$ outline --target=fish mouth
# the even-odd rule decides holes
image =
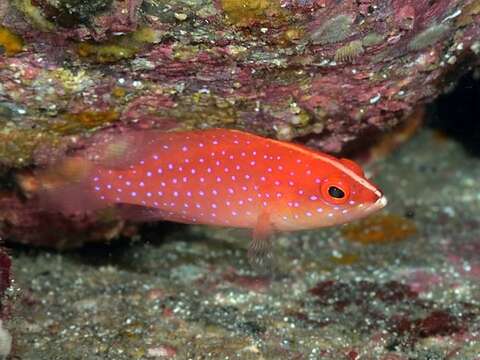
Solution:
[[[368,204],[366,204],[366,206],[361,205],[355,209],[358,211],[352,211],[349,217],[347,214],[347,216],[343,222],[347,222],[368,216],[380,210],[386,206],[388,202],[387,198],[382,193],[381,195],[375,202]]]
[[[365,210],[366,214],[370,214],[375,212],[378,211],[383,208],[387,205],[388,201],[385,195],[381,194],[380,196],[375,202],[371,203],[367,206]]]
[[[383,195],[374,203],[374,207],[378,209],[380,209],[384,207],[388,204],[388,201],[385,195]]]
[[[368,212],[371,213],[379,210],[383,208],[387,205],[388,201],[385,195],[382,194],[377,200],[368,207]]]

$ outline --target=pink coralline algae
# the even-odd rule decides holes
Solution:
[[[264,0],[210,0],[199,2],[185,2],[146,0],[38,1],[18,0],[0,4],[0,28],[4,34],[0,39],[0,166],[4,171],[34,166],[45,166],[69,153],[88,148],[90,135],[101,136],[105,132],[134,128],[185,129],[223,127],[242,129],[278,139],[298,141],[328,153],[338,154],[357,146],[364,148],[380,133],[393,129],[424,104],[432,100],[470,68],[477,64],[480,50],[480,4],[478,0],[400,1]],[[19,200],[27,209],[31,205]]]

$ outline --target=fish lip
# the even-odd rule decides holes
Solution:
[[[376,201],[374,204],[374,208],[379,209],[383,208],[384,207],[388,204],[388,201],[385,195],[380,195],[382,196],[378,199]]]
[[[373,203],[370,204],[366,209],[366,210],[368,213],[372,213],[377,211],[383,208],[387,205],[388,201],[385,195],[381,194],[379,198]]]

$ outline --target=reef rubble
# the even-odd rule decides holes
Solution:
[[[7,184],[1,204],[24,204],[9,184],[16,181],[9,175],[27,168],[45,166],[76,150],[88,148],[90,136],[128,128],[187,129],[191,128],[228,127],[238,128],[281,139],[301,142],[329,153],[338,154],[366,148],[383,133],[399,126],[417,110],[444,91],[452,88],[461,75],[478,64],[480,48],[480,2],[476,0],[403,1],[259,0],[205,0],[196,2],[148,0],[98,0],[86,2],[74,0],[50,1],[10,0],[1,4],[0,14],[0,168]],[[1,230],[0,235],[28,243],[28,233],[20,227]],[[1,222],[15,224],[8,209],[0,208]],[[34,216],[27,206],[18,213]]]

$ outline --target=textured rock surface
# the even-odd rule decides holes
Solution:
[[[101,134],[108,127],[175,128],[236,127],[283,139],[295,139],[331,153],[346,151],[356,143],[367,146],[379,132],[393,128],[414,110],[452,85],[466,69],[478,63],[480,25],[479,0],[399,1],[344,1],[318,0],[296,1],[235,0],[173,1],[151,0],[96,0],[87,2],[75,0],[9,0],[0,4],[0,167],[8,176],[10,169],[34,165],[47,166],[70,151],[88,146],[90,134]],[[13,203],[25,217],[12,218],[8,208],[0,207],[0,219],[6,223],[34,223],[40,220],[7,186],[0,205]],[[20,227],[1,234],[26,242],[32,241]],[[93,218],[81,223],[75,218],[71,228],[86,228],[97,220]],[[84,240],[103,237],[80,234],[77,238]],[[37,243],[65,243],[48,240]]]
[[[162,127],[166,118],[181,127],[236,126],[276,137],[289,139],[297,137],[328,152],[339,152],[349,142],[370,131],[389,129],[417,106],[433,98],[467,68],[478,61],[479,1],[298,1],[228,0],[191,2],[148,0],[113,1],[97,0],[86,3],[75,0],[48,1],[15,0],[3,5],[0,19],[4,30],[12,33],[0,38],[5,54],[0,60],[2,140],[16,141],[0,151],[0,163],[6,166],[19,166],[46,161],[41,155],[56,147],[61,154],[69,147],[74,147],[78,138],[113,123],[123,126]]]

